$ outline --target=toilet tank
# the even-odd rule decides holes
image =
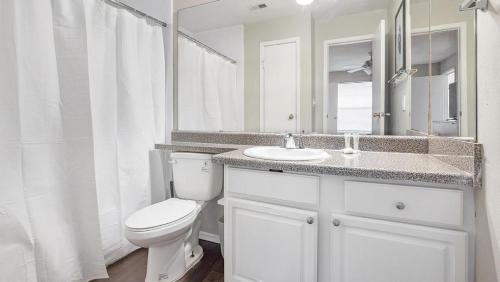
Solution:
[[[171,160],[173,171],[173,179],[175,192],[176,192],[178,198],[201,201],[208,201],[219,195],[222,189],[223,177],[223,169],[222,165],[214,163],[210,154],[190,153],[171,153]]]

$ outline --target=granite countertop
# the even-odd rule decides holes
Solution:
[[[258,159],[245,156],[243,153],[244,148],[237,149],[218,154],[213,157],[215,161],[222,164],[243,167],[263,169],[272,169],[295,172],[322,174],[393,180],[412,181],[430,183],[447,184],[451,184],[469,187],[473,187],[474,183],[474,179],[473,174],[463,171],[436,158],[431,155],[425,154],[385,152],[375,152],[363,151],[356,155],[346,155],[339,151],[333,150],[325,150],[331,157],[320,161],[275,161]]]
[[[227,144],[208,143],[192,142],[183,142],[173,141],[168,144],[156,144],[155,147],[156,149],[186,152],[217,154],[218,154],[236,150],[249,148],[254,146],[249,145]]]

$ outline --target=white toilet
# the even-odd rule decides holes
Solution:
[[[194,153],[171,153],[171,159],[175,192],[178,198],[172,198],[141,209],[130,216],[125,222],[127,239],[132,243],[140,247],[149,248],[146,282],[159,281],[165,282],[177,281],[192,267],[202,259],[203,251],[198,242],[201,222],[201,212],[206,202],[218,196],[222,189],[222,165],[213,163],[211,155]]]

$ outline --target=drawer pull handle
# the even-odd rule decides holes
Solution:
[[[341,223],[340,220],[336,219],[335,218],[332,222],[333,225],[337,227],[340,226]]]
[[[396,204],[396,208],[399,210],[404,210],[406,206],[403,202],[397,202]]]
[[[307,223],[309,224],[313,224],[314,222],[314,221],[313,217],[308,217],[306,220]]]

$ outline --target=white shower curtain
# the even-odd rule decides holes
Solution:
[[[0,136],[0,281],[86,281],[96,278],[106,277],[105,262],[115,260],[133,249],[123,236],[123,221],[132,212],[148,204],[150,200],[149,154],[155,142],[165,142],[165,71],[162,29],[128,13],[105,4],[100,0],[1,0],[0,6]]]
[[[98,189],[103,246],[107,263],[117,260],[136,248],[123,237],[124,220],[133,212],[149,204],[151,189],[149,170],[149,150],[153,149],[154,143],[165,143],[165,63],[162,31],[161,27],[147,24],[146,20],[135,16],[124,10],[118,10],[99,1],[88,1],[87,12],[89,19],[87,26],[89,54],[91,97],[94,121],[99,121],[93,125],[96,174],[96,180]]]
[[[243,121],[241,118],[242,106],[237,102],[243,98],[237,96],[237,68],[236,64],[232,63],[218,55],[210,52],[188,39],[181,36],[179,37],[178,60],[178,117],[179,129],[184,130],[213,131],[237,131],[243,129]]]

